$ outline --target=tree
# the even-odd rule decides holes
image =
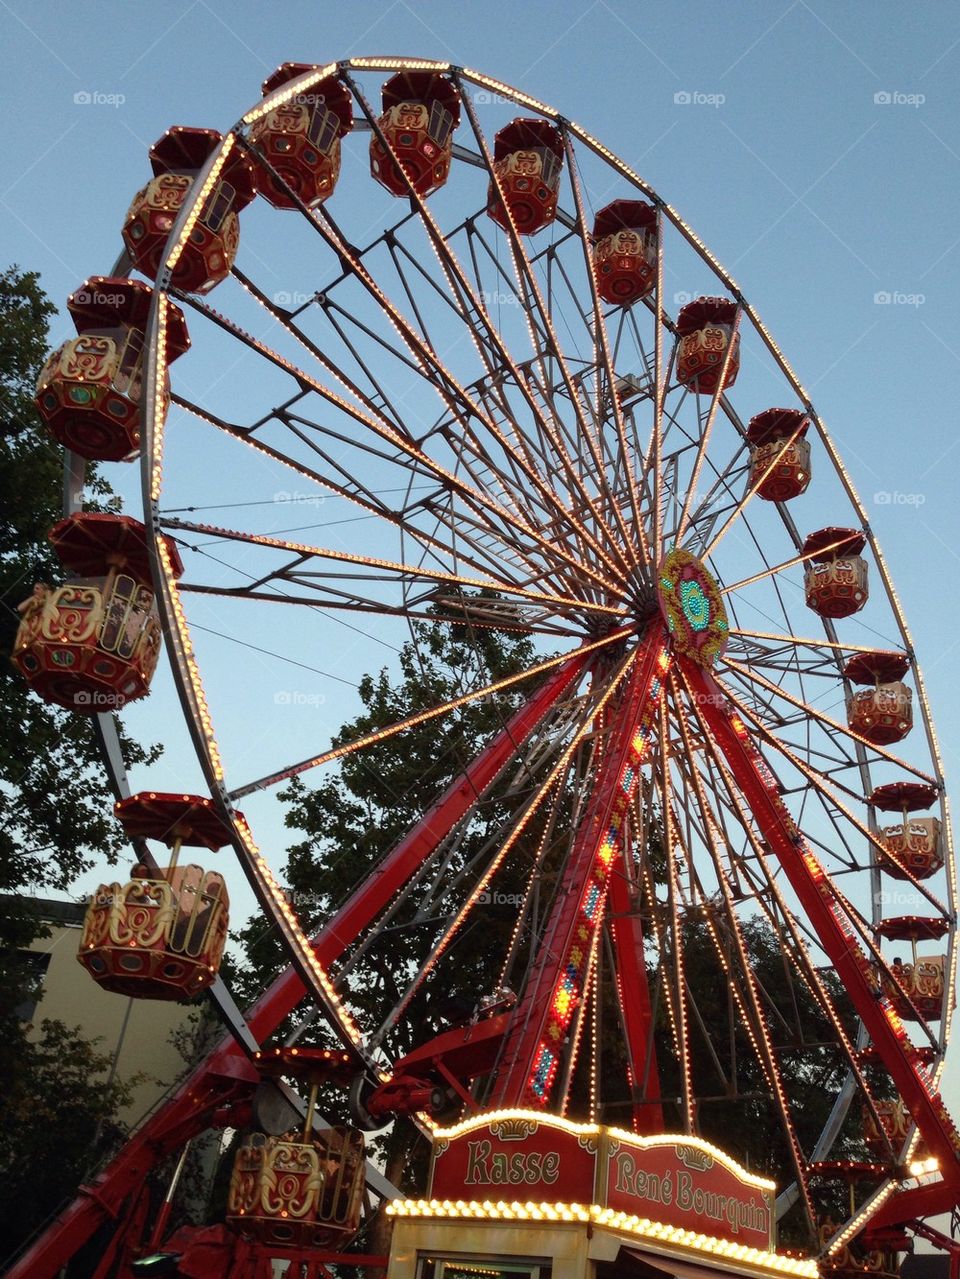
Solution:
[[[298,780],[287,789],[287,823],[307,835],[290,849],[285,878],[307,930],[319,928],[501,725],[505,707],[483,701],[343,758],[339,772],[310,790]],[[690,1031],[694,1094],[698,1095],[697,1131],[754,1170],[787,1186],[794,1178],[792,1155],[770,1088],[739,1007],[734,1005],[717,945],[730,948],[729,924],[718,904],[710,931],[701,910],[691,909],[682,923],[686,986],[696,1004]],[[845,1069],[826,1017],[790,966],[774,928],[758,915],[741,922],[742,937],[804,1149],[809,1153],[824,1123]],[[360,682],[363,713],[335,737],[338,746],[456,695],[472,677],[484,685],[531,663],[530,642],[507,633],[477,632],[439,622],[421,629],[417,644],[407,644],[401,655],[399,680],[383,671]],[[455,962],[446,966],[443,986],[426,979],[386,1042],[393,1059],[475,1009],[480,995],[493,991],[518,912],[492,906],[455,940]],[[417,900],[399,904],[390,922],[390,951],[364,955],[344,984],[350,1003],[367,1030],[380,1024],[416,972],[418,943],[447,904],[441,887],[431,898],[439,909],[417,914]],[[603,1120],[624,1124],[631,1104],[613,980],[605,974],[603,1001]],[[504,815],[517,804],[515,776],[488,795],[450,862],[450,878],[471,865],[474,853],[501,832]],[[425,1149],[412,1125],[400,1120],[382,1145],[388,1176],[407,1188],[423,1183]],[[256,918],[243,931],[247,991],[252,996],[284,963],[278,939]],[[664,999],[659,999],[655,1038],[668,1129],[684,1130],[676,1098],[682,1090]],[[543,920],[573,822],[570,795],[560,795],[556,838],[542,859]],[[542,829],[534,823],[498,875],[498,887],[521,890]],[[666,863],[655,813],[643,851],[655,894],[665,890]],[[587,1114],[590,1085],[587,1053],[581,1053],[568,1114]],[[669,937],[658,967],[648,970],[653,991],[673,965]],[[828,973],[822,979],[853,1030],[841,988]],[[645,895],[640,908],[645,915],[666,909]],[[379,1251],[383,1239],[376,1234],[366,1247]],[[330,1097],[331,1109],[343,1110],[343,1100]],[[510,703],[530,696],[528,685]],[[323,1036],[322,1023],[306,1036]],[[514,787],[509,806],[502,792]]]
[[[30,995],[33,980],[20,955],[46,929],[31,898],[46,891],[65,891],[92,862],[92,853],[115,860],[126,841],[112,813],[112,798],[90,719],[42,703],[7,660],[0,662],[0,718],[5,728],[0,760],[0,1092],[5,1145],[1,1163],[5,1206],[0,1235],[8,1246],[43,1220],[76,1185],[94,1155],[93,1133],[114,1134],[113,1114],[126,1097],[123,1087],[97,1079],[108,1064],[75,1028],[47,1022],[32,1043],[15,1009]],[[38,275],[12,266],[0,274],[0,648],[9,659],[19,619],[17,606],[37,581],[54,583],[64,575],[46,535],[61,514],[63,453],[46,431],[33,404],[34,385],[47,354],[48,321],[56,310],[41,288]],[[110,498],[110,488],[92,471],[88,481],[89,509],[104,509]],[[128,763],[148,761],[153,756],[123,737],[122,746]]]
[[[0,1238],[3,1242],[3,1255],[15,1253],[90,1174],[98,1163],[116,1148],[126,1131],[114,1118],[118,1110],[130,1102],[132,1081],[103,1080],[111,1059],[102,1054],[75,1029],[57,1021],[43,1021],[39,1039],[32,1042],[19,1035],[7,1048],[8,1065],[0,1095],[0,1129],[5,1134],[0,1150],[0,1177],[5,1191],[0,1198]]]

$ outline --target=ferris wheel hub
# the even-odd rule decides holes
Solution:
[[[709,668],[724,651],[729,637],[729,626],[722,594],[716,581],[697,558],[685,549],[672,548],[662,562],[658,575],[658,593],[659,603],[670,633],[674,650],[681,655],[690,658],[699,665]]]

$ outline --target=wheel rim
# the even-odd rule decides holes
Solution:
[[[323,459],[325,485],[397,533],[394,557],[327,548],[310,604],[333,608],[344,567],[360,573],[359,611],[415,622],[426,608],[426,584],[448,617],[477,632],[492,621],[474,606],[450,605],[458,593],[495,588],[509,600],[495,620],[546,645],[616,649],[610,629],[630,628],[634,642],[649,629],[659,566],[674,540],[705,562],[730,612],[729,647],[715,663],[720,685],[798,797],[798,818],[866,924],[883,919],[885,881],[864,854],[881,823],[863,801],[879,781],[921,778],[937,785],[947,855],[939,893],[911,884],[924,910],[948,922],[946,972],[953,974],[955,894],[949,821],[936,741],[918,665],[911,663],[920,720],[904,747],[877,748],[846,733],[842,714],[822,712],[817,686],[841,689],[844,658],[870,646],[859,622],[854,642],[851,621],[822,621],[823,639],[795,640],[822,623],[790,600],[786,586],[808,529],[843,520],[864,529],[883,592],[883,645],[914,651],[886,565],[835,447],[794,374],[737,286],[673,210],[601,144],[542,104],[476,72],[456,72],[472,136],[442,198],[467,176],[472,185],[455,264],[446,256],[426,205],[395,227],[389,258],[395,302],[378,293],[383,281],[364,265],[386,242],[378,229],[363,255],[354,256],[332,222],[318,231],[327,261],[337,252],[344,274],[324,289],[319,306],[329,341],[322,349],[300,324],[295,348],[307,357],[292,377],[364,441],[344,463]],[[786,398],[808,416],[816,434],[812,491],[831,493],[798,527],[791,506],[764,507],[755,496],[737,516],[746,480],[746,428],[731,396],[689,392],[675,382],[673,331],[663,296],[669,237],[714,287],[734,299],[744,359],[763,357],[780,382],[776,394],[744,395],[750,414]],[[663,905],[677,935],[684,908],[707,914],[712,892],[692,886],[698,870],[713,865],[716,893],[732,919],[734,898],[752,884],[755,909],[768,909],[787,933],[795,914],[753,831],[727,869],[712,855],[706,830],[742,808],[721,763],[697,738],[709,735],[689,688],[673,675],[660,720],[652,783],[680,869],[669,880]],[[228,782],[195,657],[184,597],[201,582],[178,586],[166,563],[161,533],[239,544],[253,553],[306,556],[312,545],[170,517],[160,504],[168,478],[161,407],[166,289],[157,290],[148,337],[143,463],[145,519],[154,537],[165,631],[179,693],[213,797],[235,818],[235,801],[292,775],[289,763],[257,778]],[[558,125],[566,142],[559,231],[546,247],[480,226],[491,152],[472,92],[499,97]],[[585,189],[600,186],[595,171],[608,171],[657,206],[660,235],[654,300],[622,311],[599,304],[585,269],[588,233]],[[280,928],[314,995],[374,1070],[383,1068],[311,947],[245,824],[234,822],[247,875]],[[405,352],[395,365],[439,397],[444,411],[425,430],[404,438],[402,414],[345,336],[336,290],[368,306],[357,314],[353,342],[380,317],[369,348],[382,356],[389,340]],[[447,292],[442,314],[473,340],[473,379],[437,358],[439,320],[425,317],[411,299],[429,261],[428,279]],[[583,760],[576,741],[617,701],[616,666],[592,671],[597,684],[579,700],[556,759]],[[258,103],[212,157],[170,234],[167,276],[224,158],[263,107]],[[413,489],[428,482],[434,504],[427,519],[404,500],[375,508],[373,490],[358,478],[365,457]],[[315,73],[344,75],[375,134],[375,115],[361,83],[368,73],[420,67],[450,74],[448,64],[355,58]],[[316,457],[287,415],[285,449],[248,439],[265,463],[281,462],[306,481]],[[833,1114],[806,1163],[828,1155],[857,1087],[852,1073],[839,1091]],[[944,1013],[931,1033],[938,1078],[950,1023],[952,979],[948,976]],[[248,357],[283,370],[282,351],[233,332]],[[289,309],[239,274],[245,297],[274,319]],[[212,423],[217,406],[174,395],[180,409]],[[204,302],[170,292],[225,333],[223,318]],[[800,972],[803,947],[816,942],[799,919],[792,939]],[[689,805],[701,814],[700,836],[672,811]],[[682,997],[671,1015],[676,1040],[687,1037]],[[618,399],[611,385],[624,371],[638,382]],[[395,589],[395,597],[372,594],[374,570]],[[405,226],[420,236],[408,259],[401,254]],[[565,767],[542,784],[544,808]],[[525,328],[530,344],[522,362],[514,351]],[[718,376],[723,381],[735,355],[728,345]],[[837,833],[843,851],[824,846],[827,828]],[[451,432],[467,423],[473,432],[454,445]],[[469,285],[478,296],[468,304],[459,294]]]

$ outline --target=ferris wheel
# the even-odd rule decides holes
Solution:
[[[51,535],[71,579],[28,599],[14,658],[39,695],[83,714],[119,710],[147,693],[162,643],[209,794],[125,796],[117,812],[146,861],[89,915],[80,959],[105,988],[161,999],[211,987],[227,935],[227,874],[178,864],[180,846],[232,847],[291,964],[241,1028],[258,1071],[314,1085],[302,1145],[310,1146],[316,1086],[352,1084],[352,1123],[372,1129],[406,1113],[428,1131],[470,1115],[504,1111],[615,1124],[647,1140],[668,1132],[714,1142],[713,1118],[739,1096],[740,1052],[761,1084],[753,1101],[789,1171],[775,1211],[828,1267],[845,1274],[887,1268],[892,1230],[956,1190],[960,1141],[937,1093],[954,1005],[956,895],[949,816],[936,737],[911,637],[880,548],[830,432],[741,289],[668,203],[598,140],[542,102],[480,73],[426,59],[356,58],[322,67],[285,63],[230,132],[173,127],[149,152],[153,172],[123,221],[124,255],[111,276],[90,277],[68,302],[78,333],[49,358],[37,400],[75,475],[85,459],[141,465],[143,509],[121,517],[70,510]],[[446,750],[463,715],[485,706],[484,729],[445,787],[397,797],[411,828],[355,881],[312,937],[256,835],[257,817],[294,778],[306,785],[394,740],[401,754],[430,724]],[[277,654],[306,667],[401,651],[427,671],[436,634],[456,634],[464,662],[449,690],[333,745],[290,711],[295,695],[253,699]],[[459,1027],[424,1018],[462,963],[462,940],[479,927],[493,938],[474,1007]],[[305,992],[334,1034],[323,1048],[262,1047]],[[395,997],[374,1025],[364,1019],[358,992],[402,953]],[[210,1062],[193,1079],[199,1125],[222,1100]],[[756,935],[774,941],[784,981],[774,994],[750,944]],[[309,1237],[327,1244],[350,1237],[361,1200],[344,1190],[342,1220]],[[265,1156],[248,1145],[233,1217]],[[494,639],[524,655],[504,673],[488,665]],[[830,1094],[814,1132],[798,1113],[816,1090]],[[171,866],[160,872],[141,841],[171,845]],[[711,1041],[716,991],[723,990],[724,1047]],[[305,529],[321,501],[339,518]]]

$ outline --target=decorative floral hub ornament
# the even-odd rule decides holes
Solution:
[[[675,651],[709,668],[726,647],[729,630],[723,599],[717,584],[698,559],[684,549],[674,549],[665,557],[659,572],[659,593],[660,605],[670,631]]]

